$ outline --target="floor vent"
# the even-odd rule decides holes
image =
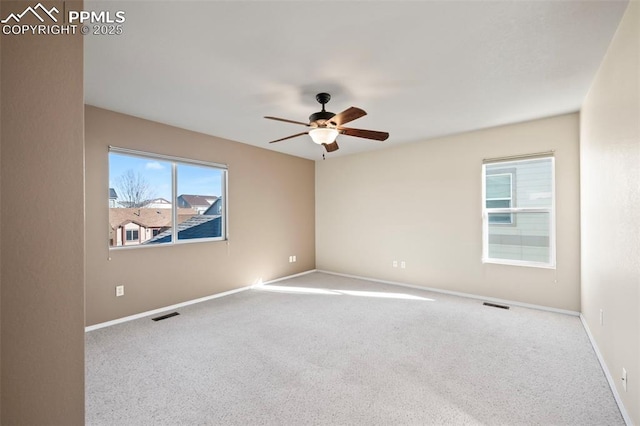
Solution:
[[[505,305],[501,305],[487,302],[484,302],[483,305],[497,308],[506,309],[508,310],[510,307]]]
[[[175,312],[171,313],[154,318],[151,319],[154,321],[158,321],[173,317],[181,314],[177,313],[179,312]]]

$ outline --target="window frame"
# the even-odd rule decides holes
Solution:
[[[228,241],[229,237],[228,228],[228,165],[226,164],[153,153],[118,147],[109,145],[108,150],[108,154],[112,153],[130,156],[150,160],[157,160],[169,162],[171,167],[172,216],[171,237],[171,241],[160,244],[146,244],[114,246],[109,245],[109,250],[125,250],[152,247],[164,247],[185,244],[204,243],[222,241]],[[178,164],[189,165],[211,168],[221,170],[221,193],[219,197],[222,199],[221,218],[221,237],[182,239],[178,238],[178,226],[177,186],[178,178],[177,174]],[[109,244],[109,238],[106,243]]]
[[[485,160],[482,165],[482,259],[482,264],[495,264],[532,267],[551,269],[556,269],[556,203],[555,196],[556,192],[555,171],[555,157],[551,154],[537,155],[533,154],[529,156],[511,157],[501,159],[489,160]],[[551,205],[548,207],[513,207],[513,203],[511,208],[486,208],[486,188],[487,166],[503,163],[507,166],[508,164],[529,162],[542,160],[540,159],[548,159],[551,163]],[[489,224],[489,216],[491,213],[507,213],[513,215],[515,213],[549,213],[549,262],[542,262],[496,258],[489,257],[489,225],[494,226],[498,226],[501,224]],[[512,186],[512,198],[515,190]],[[512,220],[513,225],[516,220]]]

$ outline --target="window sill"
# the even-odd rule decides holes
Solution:
[[[502,259],[482,259],[482,264],[492,264],[512,266],[518,266],[538,268],[545,269],[556,269],[555,263],[542,263],[536,262],[522,261]]]
[[[198,239],[194,239],[180,240],[176,242],[170,242],[154,244],[137,244],[133,245],[113,246],[109,246],[109,251],[114,250],[115,251],[137,249],[157,247],[167,247],[184,245],[189,244],[207,243],[218,242],[229,242],[228,238],[202,238]]]

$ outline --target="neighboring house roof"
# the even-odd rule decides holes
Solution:
[[[117,199],[118,197],[118,196],[114,188],[109,188],[109,198],[112,199]]]
[[[196,215],[191,217],[187,220],[178,224],[178,239],[182,240],[200,238],[207,238],[218,237],[222,235],[221,230],[221,215]],[[171,230],[167,230],[144,242],[143,244],[156,244],[169,242],[171,239]]]
[[[222,213],[222,198],[218,198],[208,209],[203,212],[203,215],[221,215]]]
[[[112,229],[116,229],[121,226],[127,223],[133,222],[147,228],[159,228],[171,226],[171,210],[167,209],[139,208],[109,208],[109,221]],[[184,222],[198,213],[192,209],[178,209],[178,223]]]
[[[213,204],[218,198],[217,196],[207,195],[197,195],[183,194],[178,197],[179,202],[179,206],[184,207],[207,207]]]
[[[171,202],[170,201],[163,198],[154,198],[156,199],[151,199],[146,202],[147,206],[149,204],[171,204]]]
[[[140,206],[136,205],[136,203],[129,201],[123,200],[116,202],[121,206],[125,208],[155,208],[159,205],[166,206],[171,206],[171,202],[163,198],[154,198],[156,199],[151,199],[140,202]],[[185,208],[189,208],[188,206]]]
[[[147,208],[154,208],[169,209],[172,207],[172,203],[169,201],[163,198],[155,198],[157,199],[152,199],[145,202],[144,207]]]
[[[117,204],[121,206],[123,207],[121,208],[139,208],[137,207],[130,207],[136,204],[134,203],[129,201],[123,200],[119,201],[117,201]]]

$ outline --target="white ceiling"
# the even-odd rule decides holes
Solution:
[[[320,109],[314,94],[325,90],[333,96],[326,109],[337,113],[353,105],[365,109],[369,114],[347,126],[390,132],[390,137],[385,143],[339,135],[340,151],[328,154],[327,158],[456,133],[564,113],[578,110],[626,7],[626,1],[248,1],[146,1],[110,2],[85,0],[85,10],[125,10],[124,34],[117,36],[85,35],[85,102],[92,105],[318,161],[323,151],[307,135],[270,145],[268,141],[304,131],[305,127],[263,119],[266,114],[306,122],[310,114]]]

